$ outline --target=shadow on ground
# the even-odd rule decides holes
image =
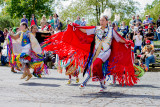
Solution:
[[[131,86],[123,86],[123,87],[122,86],[122,85],[117,84],[115,85],[110,85],[108,86],[115,87],[121,87],[123,88],[124,87],[131,88],[139,88],[137,87],[143,88],[141,87],[146,88],[160,88],[160,87],[159,87],[152,85],[142,85],[144,84],[140,85],[136,85],[129,87]]]
[[[67,80],[69,79],[61,78],[55,78],[45,77],[41,77],[43,78],[39,78],[37,79],[48,80]],[[34,78],[32,79],[36,79],[38,78]]]
[[[99,98],[103,97],[108,98],[147,98],[156,99],[160,99],[160,96],[145,95],[138,95],[126,94],[118,92],[100,92],[98,93],[94,93],[84,94],[81,96],[71,96],[74,97],[79,97],[84,98],[82,97],[87,98]]]
[[[30,83],[23,83],[19,85],[30,86],[40,86],[53,87],[59,87],[61,85],[53,84],[45,84],[32,82]]]

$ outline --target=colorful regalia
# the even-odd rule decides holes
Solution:
[[[10,36],[8,36],[8,54],[11,67],[12,66],[17,67],[15,68],[23,70],[24,67],[26,63],[30,64],[28,66],[34,69],[34,74],[38,76],[39,75],[41,75],[43,71],[46,73],[47,73],[47,70],[45,65],[44,64],[43,59],[44,61],[42,51],[40,46],[38,42],[35,37],[34,37],[30,31],[26,30],[27,31],[22,31],[17,34],[20,36],[20,46],[19,46],[21,50],[20,49],[20,54],[16,55],[14,54],[13,49],[14,51],[13,45],[11,40],[12,40]]]
[[[101,27],[90,26],[82,27],[75,24],[71,25],[68,25],[68,29],[64,32],[61,32],[55,35],[53,35],[44,42],[44,46],[46,44],[48,45],[43,49],[53,51],[57,54],[58,54],[60,58],[66,58],[62,61],[66,61],[70,59],[71,59],[75,60],[76,68],[80,68],[85,69],[84,72],[88,72],[90,76],[90,77],[94,78],[91,80],[97,81],[97,80],[101,81],[104,80],[106,75],[114,75],[116,79],[119,83],[123,85],[125,84],[131,86],[138,82],[136,81],[138,80],[134,72],[133,61],[134,57],[133,56],[133,49],[134,47],[132,42],[128,41],[127,41],[112,28],[107,28],[103,31],[99,28]],[[86,29],[87,34],[84,33],[79,30],[79,28]],[[119,42],[121,38],[122,39],[127,42],[124,44]]]

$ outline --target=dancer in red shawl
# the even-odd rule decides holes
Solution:
[[[77,66],[77,70],[80,65],[83,69],[84,67],[84,63],[86,66],[84,72],[85,75],[86,70],[91,78],[95,81],[100,81],[101,85],[102,91],[105,89],[104,82],[106,75],[114,75],[116,79],[120,84],[124,85],[124,83],[129,86],[131,86],[137,83],[138,78],[137,80],[135,73],[134,75],[133,58],[132,45],[133,43],[122,38],[122,36],[117,33],[114,29],[107,27],[108,20],[106,16],[102,16],[100,20],[100,24],[101,26],[82,27],[75,24],[71,25],[68,25],[68,27],[67,31],[58,33],[58,34],[52,36],[44,43],[49,45],[44,48],[44,49],[53,51],[57,54],[58,54],[60,58],[65,58],[64,61],[66,61],[70,59],[74,59],[75,60],[75,64],[73,64]],[[88,57],[88,61],[86,61],[86,57]]]

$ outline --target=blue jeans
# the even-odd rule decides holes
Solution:
[[[151,63],[155,63],[155,60],[154,55],[150,55],[152,56],[146,58],[145,61],[145,63],[148,69],[149,69],[149,64]]]
[[[160,39],[160,33],[157,33],[158,39],[159,41]]]
[[[137,46],[135,45],[134,49],[134,53],[136,53],[136,51],[138,48],[141,53],[141,46]]]

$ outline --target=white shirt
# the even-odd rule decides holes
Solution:
[[[142,35],[140,35],[140,40],[136,34],[135,39],[135,45],[137,46],[141,46],[142,44]]]

